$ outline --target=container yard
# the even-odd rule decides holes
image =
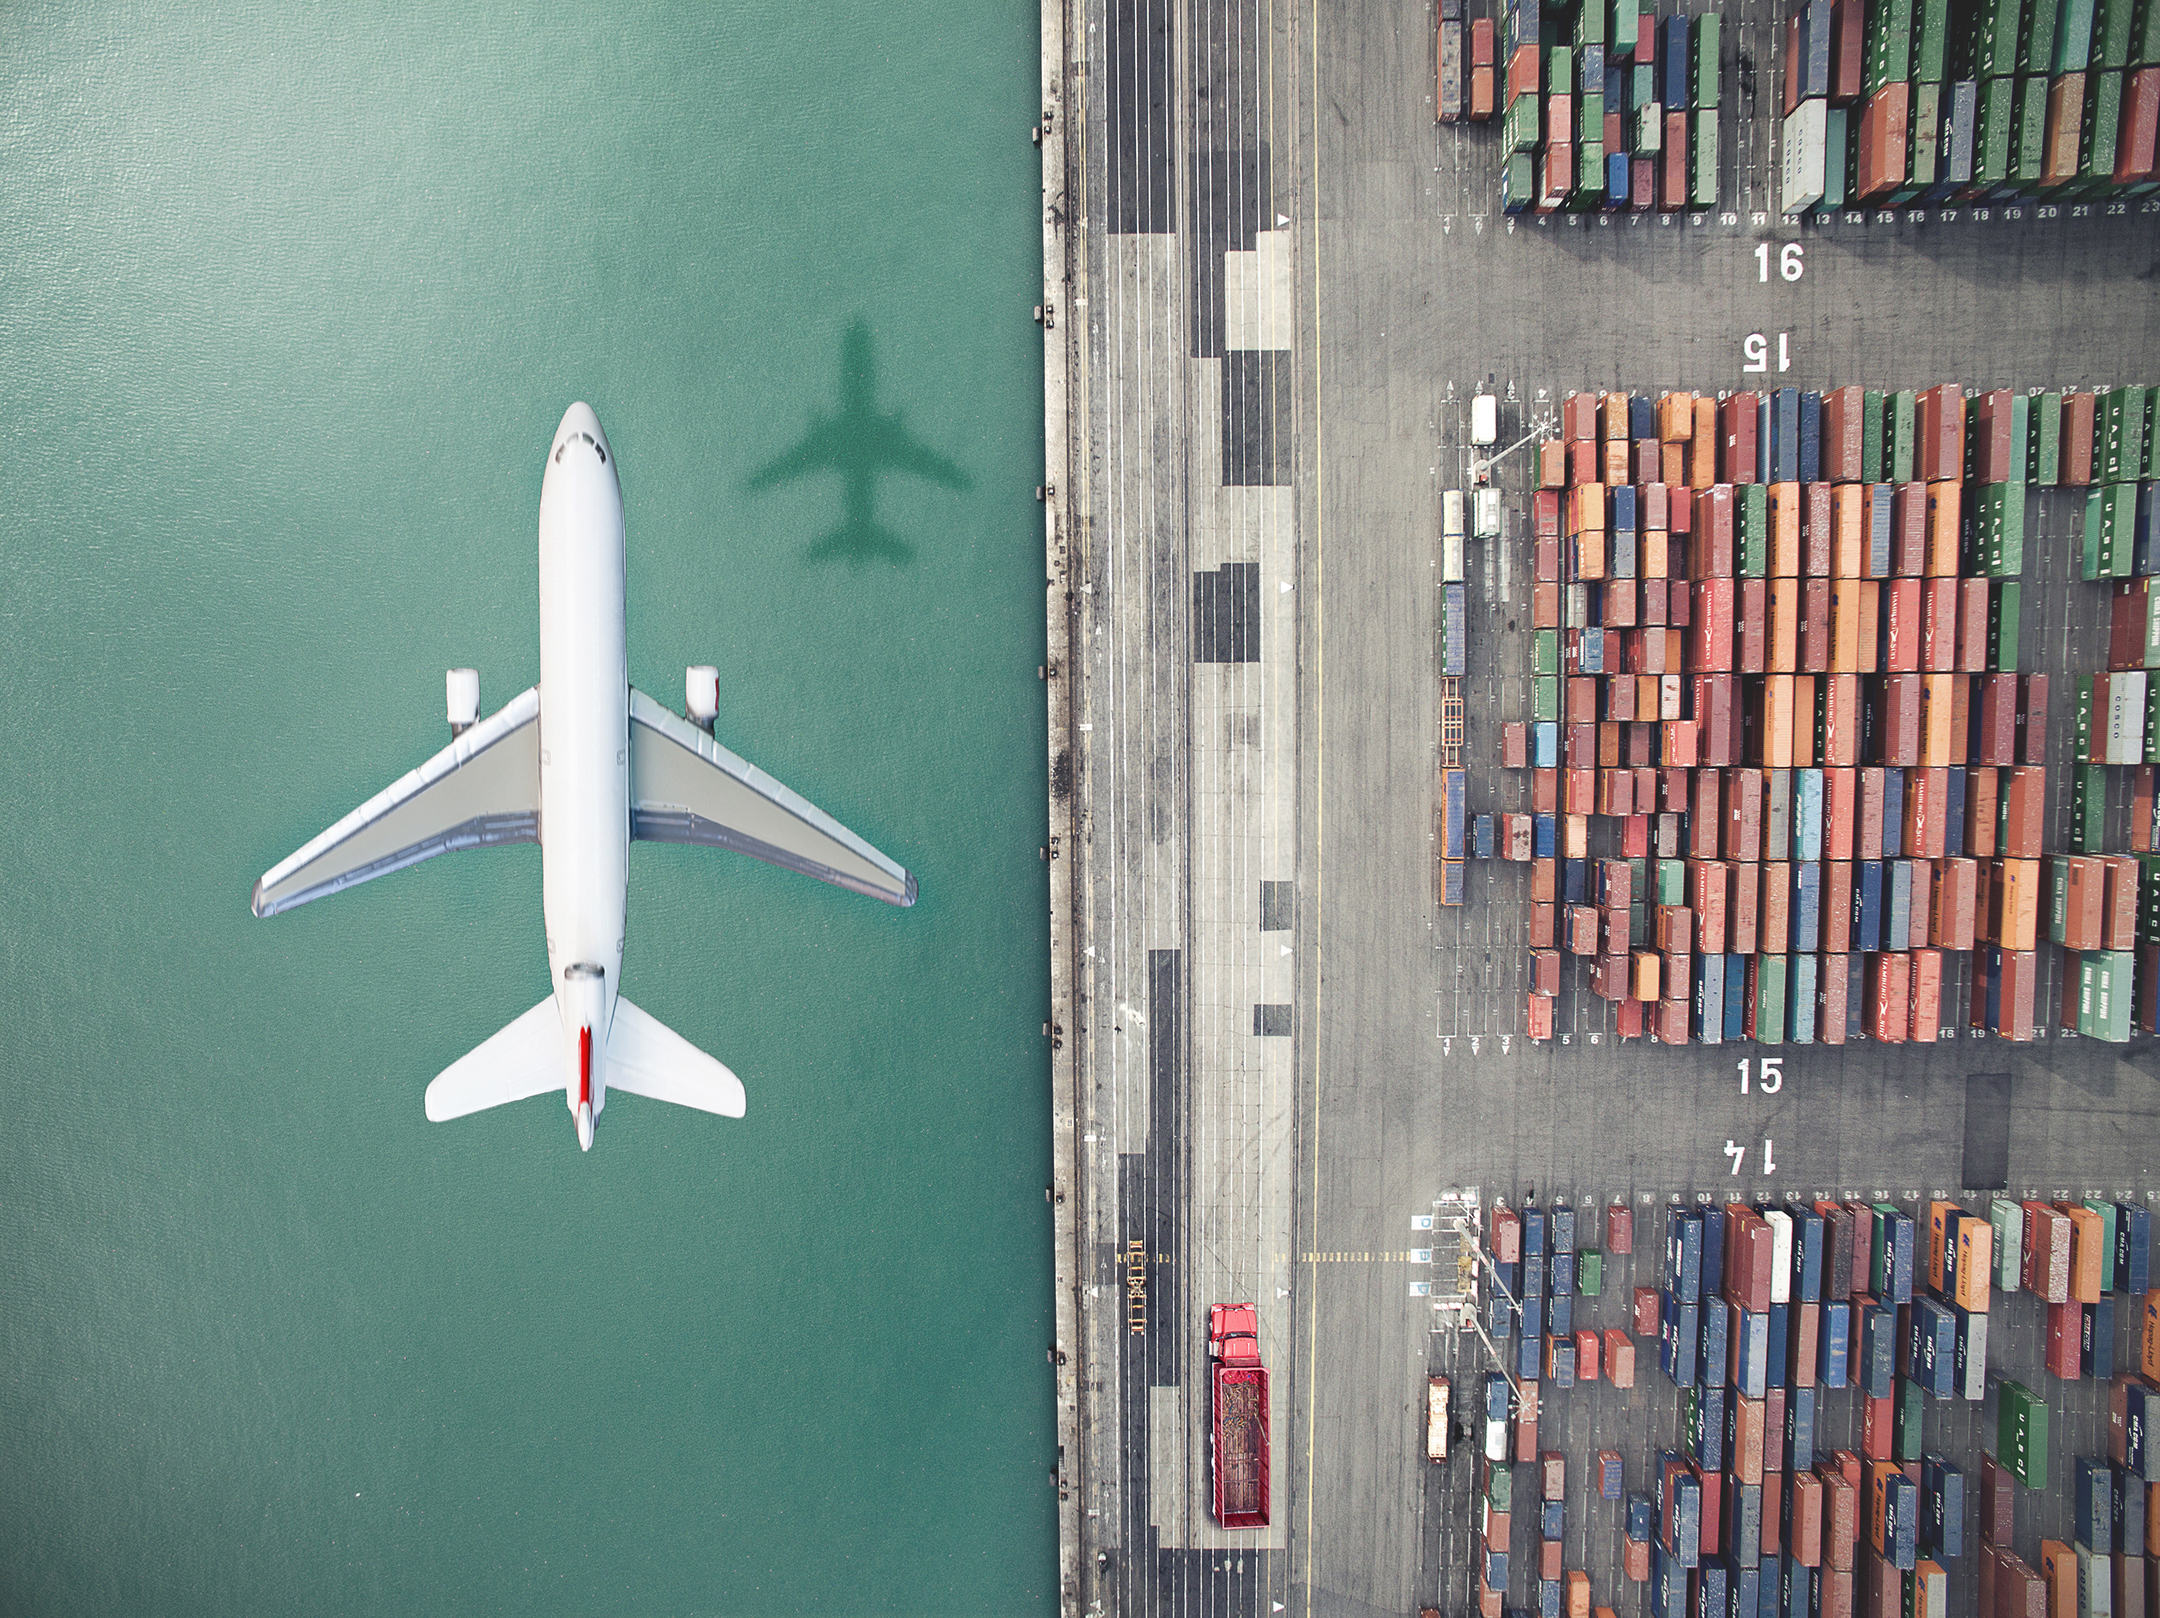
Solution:
[[[2075,1611],[2141,1574],[2107,1426],[2115,1379],[2144,1373],[2136,1291],[2077,1277],[2092,1225],[2160,1196],[2160,1041],[2149,1033],[2160,889],[2150,492],[2160,303],[2152,294],[2160,194],[2137,191],[2140,11],[2091,17],[2086,63],[2038,51],[2031,5],[1976,43],[1982,7],[1427,0],[1276,8],[1240,0],[1110,0],[1045,10],[1045,568],[1053,1149],[1061,1611],[1333,1617],[1511,1612],[1870,1612]],[[1220,1500],[1211,1307],[1249,1299],[1270,1466],[1249,1520]],[[1575,1212],[1539,1274],[1491,1249],[1499,1205]],[[1705,1210],[1699,1244],[1721,1243],[1690,1283],[1664,1273],[1667,1209]],[[2053,135],[2059,183],[1995,168],[2005,102],[2015,139]],[[2013,1205],[2018,1273],[1975,1288],[2004,1250]],[[1930,1270],[1937,1203],[1957,1266]],[[2134,112],[2107,130],[2113,73]]]
[[[1892,1197],[1881,1192],[1744,1202],[1705,1192],[1621,1195],[1584,1203],[1460,1195],[1435,1205],[1471,1227],[1475,1315],[1433,1336],[1433,1375],[1484,1388],[1474,1459],[1427,1468],[1427,1508],[1448,1521],[1428,1542],[1426,1577],[1443,1611],[1692,1614],[2144,1614],[2160,1561],[2160,1461],[2147,1433],[2160,1404],[2160,1295],[2151,1291],[2149,1198]]]

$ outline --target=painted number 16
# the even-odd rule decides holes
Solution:
[[[1782,1057],[1766,1057],[1754,1064],[1756,1086],[1766,1095],[1776,1094],[1783,1088]],[[1741,1059],[1736,1063],[1739,1073],[1742,1095],[1749,1094],[1751,1078],[1751,1063],[1749,1059]]]
[[[1777,257],[1778,271],[1783,280],[1789,283],[1800,281],[1804,272],[1802,243],[1792,242],[1783,245]],[[1759,282],[1766,283],[1771,279],[1772,243],[1764,242],[1757,246],[1755,254],[1758,260]]]

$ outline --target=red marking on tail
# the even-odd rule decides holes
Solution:
[[[591,1098],[591,1029],[583,1026],[580,1031],[580,1105],[589,1105]]]

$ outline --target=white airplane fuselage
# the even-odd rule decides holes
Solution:
[[[618,992],[625,929],[630,795],[624,512],[615,459],[593,411],[581,402],[570,407],[557,431],[544,470],[539,513],[540,803],[544,914],[550,975],[569,1054],[564,1088],[582,1148],[590,1150],[595,1118],[605,1104],[604,1056]]]

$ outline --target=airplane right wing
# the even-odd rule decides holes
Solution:
[[[527,690],[493,715],[472,726],[433,757],[373,797],[267,872],[255,885],[251,908],[263,918],[455,849],[539,840],[538,687]]]
[[[729,849],[902,907],[914,904],[918,891],[911,874],[812,804],[643,693],[633,689],[630,702],[632,837]]]

